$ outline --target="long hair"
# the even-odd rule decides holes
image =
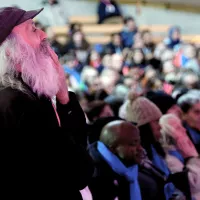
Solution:
[[[44,95],[48,97],[52,97],[57,94],[60,86],[59,83],[59,75],[50,56],[48,52],[48,45],[49,45],[46,41],[42,41],[39,47],[35,49],[28,45],[19,35],[11,33],[3,43],[0,47],[0,83],[2,87],[12,87],[13,89],[17,89],[25,93],[25,89],[22,83],[19,79],[19,76],[24,83],[28,85],[33,91],[35,93],[39,96]]]
[[[154,147],[159,155],[164,158],[165,157],[165,153],[162,147],[159,142],[156,141],[153,135],[153,133],[149,124],[144,124],[146,125],[143,125],[139,127],[141,140],[141,143],[144,149],[146,150],[148,158],[151,160],[152,160],[153,156],[152,150],[151,148],[151,144]]]

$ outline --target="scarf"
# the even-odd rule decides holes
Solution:
[[[167,165],[164,160],[157,152],[153,146],[153,145],[151,146],[153,158],[152,160],[153,164],[157,167],[162,171],[165,173],[165,174],[167,178],[170,174],[170,172],[167,166]],[[171,183],[167,183],[164,188],[164,192],[165,194],[166,200],[169,200],[172,196],[175,190],[175,188],[173,184]]]
[[[130,191],[130,200],[142,200],[140,189],[138,181],[138,167],[137,165],[133,165],[133,166],[127,168],[117,157],[117,156],[112,153],[102,142],[98,141],[97,146],[97,148],[99,152],[104,159],[109,165],[113,170],[113,171],[122,176],[124,176],[129,183]]]
[[[180,152],[177,150],[168,150],[168,153],[173,156],[177,158],[179,160],[184,164],[184,159]]]

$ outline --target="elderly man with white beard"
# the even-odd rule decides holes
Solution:
[[[74,93],[69,92],[66,84],[64,71],[59,63],[58,58],[47,42],[46,35],[43,31],[36,28],[32,19],[43,10],[27,11],[18,8],[10,7],[0,8],[0,126],[1,136],[6,137],[2,139],[1,169],[2,195],[12,199],[17,198],[23,199],[38,198],[66,199],[69,197],[74,200],[82,199],[79,191],[87,186],[89,180],[93,172],[93,168],[90,158],[85,151],[86,143],[86,124],[84,114],[78,102]],[[8,134],[9,130],[15,134],[12,136]],[[56,96],[56,104],[51,100]],[[53,134],[49,133],[52,130]]]

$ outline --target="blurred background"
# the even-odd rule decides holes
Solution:
[[[43,12],[35,18],[36,26],[43,29],[47,34],[50,43],[57,54],[64,69],[66,74],[66,80],[70,90],[76,92],[82,107],[87,114],[91,112],[87,109],[91,106],[105,108],[99,104],[89,105],[95,101],[102,101],[112,107],[112,112],[108,111],[105,115],[114,115],[118,116],[119,109],[126,98],[129,91],[133,90],[138,93],[146,94],[147,92],[160,90],[172,96],[179,88],[190,89],[199,89],[200,59],[200,0],[115,0],[36,0],[32,1],[20,0],[16,1],[12,0],[0,0],[2,6],[17,6],[26,10],[44,8]],[[89,122],[95,120],[90,117]]]
[[[138,124],[140,130],[141,142],[146,151],[149,158],[153,160],[153,146],[156,151],[166,162],[171,173],[184,172],[187,158],[194,157],[200,154],[200,49],[200,0],[70,0],[36,0],[32,1],[24,0],[0,0],[1,6],[16,6],[26,10],[38,9],[44,7],[43,11],[34,19],[37,27],[45,31],[48,39],[53,49],[57,53],[66,75],[66,81],[70,90],[75,92],[89,124],[88,145],[98,141],[103,126],[109,122],[118,119],[124,119]],[[178,188],[186,198],[170,198],[171,199],[189,199],[187,195],[199,200],[200,194],[199,157],[196,164],[192,163],[196,168],[193,178],[190,177],[191,194],[186,194],[185,189]],[[85,200],[91,200],[91,194],[86,192],[83,196]],[[179,184],[185,183],[181,179],[175,178]],[[171,161],[163,152],[173,157]],[[145,103],[140,97],[146,97]],[[174,128],[169,130],[165,127]],[[165,150],[160,151],[161,147]],[[180,154],[171,154],[175,152]],[[163,169],[156,166],[162,171]]]

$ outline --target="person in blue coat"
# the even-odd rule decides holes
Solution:
[[[124,28],[122,32],[121,33],[122,40],[125,47],[127,47],[131,48],[134,42],[134,37],[135,35],[138,31],[138,29],[135,21],[134,18],[130,17],[126,17],[124,20]]]

